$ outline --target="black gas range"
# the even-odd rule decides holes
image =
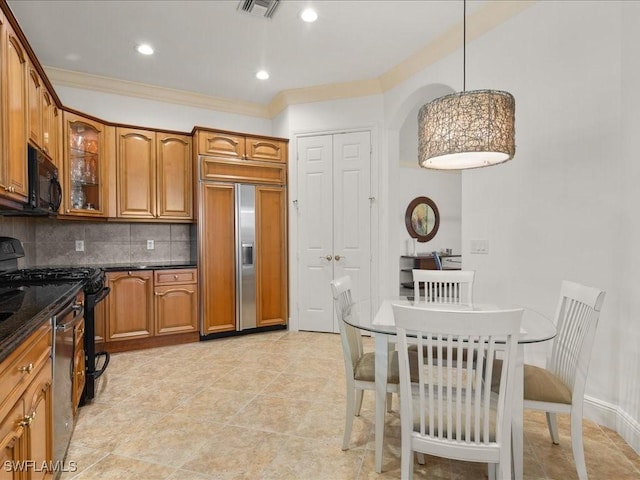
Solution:
[[[43,267],[20,269],[17,268],[17,260],[25,255],[21,242],[15,238],[5,237],[0,237],[0,296],[5,295],[9,299],[5,304],[10,305],[11,300],[15,305],[21,289],[34,285],[50,285],[73,282],[81,282],[85,298],[84,305],[85,332],[84,339],[86,374],[85,387],[80,404],[84,404],[95,397],[95,380],[103,374],[109,362],[109,352],[96,352],[95,343],[95,306],[109,294],[110,290],[106,285],[105,274],[103,268],[91,266]]]

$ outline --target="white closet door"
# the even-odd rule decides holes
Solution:
[[[370,318],[371,300],[371,205],[370,166],[371,150],[370,131],[334,135],[333,190],[334,207],[333,214],[333,237],[334,279],[348,274],[352,279],[354,299],[358,302],[358,312],[361,318]],[[335,332],[339,331],[337,324],[333,327]]]
[[[297,273],[299,298],[299,330],[339,333],[329,282],[333,279],[345,275],[351,275],[353,282],[355,299],[359,302],[360,314],[366,318],[370,318],[371,262],[371,214],[370,195],[371,144],[370,131],[297,138],[298,164],[298,240],[299,252]]]

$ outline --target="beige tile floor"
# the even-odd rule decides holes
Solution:
[[[94,402],[81,408],[67,459],[77,464],[77,471],[63,473],[63,480],[177,480],[286,479],[333,480],[400,478],[400,430],[396,396],[392,413],[387,415],[383,474],[374,473],[373,430],[374,405],[372,392],[366,392],[362,415],[355,419],[350,451],[341,451],[345,394],[343,361],[339,335],[280,331],[113,355],[108,370],[99,381],[99,391]],[[526,412],[525,421],[525,479],[545,479],[562,480],[577,478],[572,459],[567,418],[560,417],[561,445],[551,445],[543,414]],[[640,458],[615,432],[585,420],[585,452],[591,480],[640,479]],[[486,466],[429,457],[425,466],[415,465],[415,478],[444,479],[486,479]],[[366,348],[372,349],[371,339],[366,338]]]

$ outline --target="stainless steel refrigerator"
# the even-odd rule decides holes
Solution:
[[[236,270],[236,330],[239,331],[251,328],[256,328],[256,275],[255,264],[256,230],[255,186],[248,184],[235,184],[235,200]]]

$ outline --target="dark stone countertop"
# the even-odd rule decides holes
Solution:
[[[102,268],[106,271],[140,270],[156,270],[171,269],[192,268],[196,268],[196,262],[174,261],[167,261],[165,262],[147,262],[131,263],[109,264],[103,264],[95,265]]]
[[[6,291],[5,295],[0,295],[0,362],[4,360],[39,327],[45,322],[49,322],[58,309],[73,298],[82,288],[83,282],[47,283],[46,284],[30,285],[12,285],[13,291],[4,286],[1,291]]]

